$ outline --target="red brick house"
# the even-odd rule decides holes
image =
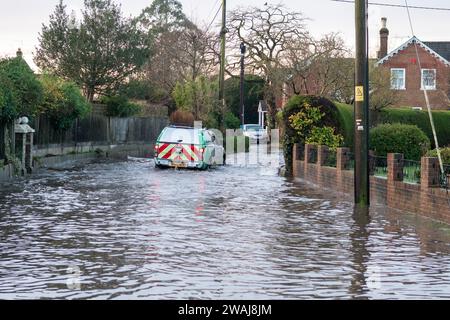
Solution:
[[[449,98],[450,90],[449,82],[450,78],[450,42],[423,42],[417,38],[413,37],[403,44],[391,52],[387,53],[389,32],[386,26],[386,18],[382,18],[382,27],[380,31],[380,50],[378,53],[378,61],[376,65],[383,68],[389,68],[391,75],[391,89],[399,92],[400,99],[396,106],[400,106],[421,107],[425,109],[426,105],[423,91],[426,89],[429,97],[430,105],[432,109],[441,109],[445,110],[450,109],[450,102]],[[419,56],[419,60],[417,59],[416,48]],[[420,60],[421,71],[419,65]]]

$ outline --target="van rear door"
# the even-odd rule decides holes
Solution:
[[[160,145],[158,158],[165,159],[178,163],[183,162],[197,162],[202,160],[200,134],[200,129],[188,128],[168,127],[161,135],[159,141]]]

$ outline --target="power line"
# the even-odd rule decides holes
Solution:
[[[419,9],[426,10],[445,11],[450,11],[450,8],[434,7],[414,6],[409,6],[397,4],[380,3],[374,2],[370,2],[367,4],[376,6],[395,7],[400,8]],[[348,3],[352,3],[353,5],[354,1],[352,0],[331,0],[329,1],[337,2]]]
[[[206,34],[207,33],[217,17],[222,7],[222,4],[221,4],[218,9],[215,15],[212,20],[209,24],[206,30]]]
[[[206,19],[206,20],[210,20],[209,19],[214,11],[214,9],[219,2],[221,0],[216,0],[216,1],[212,7]]]

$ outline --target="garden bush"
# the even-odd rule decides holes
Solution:
[[[6,122],[10,122],[17,118],[18,114],[16,106],[16,101],[13,94],[13,86],[9,79],[0,73],[0,121],[2,120]]]
[[[326,98],[315,96],[302,96],[296,95],[291,97],[283,109],[280,126],[283,133],[281,138],[283,145],[283,150],[286,166],[286,174],[292,174],[292,148],[295,143],[305,144],[307,138],[314,127],[325,127],[332,128],[335,135],[342,135],[346,132],[340,118],[340,114],[335,104]],[[312,123],[306,123],[311,116],[317,119]]]
[[[374,150],[375,154],[378,156],[385,156],[389,153],[403,153],[405,159],[418,161],[429,149],[430,145],[430,141],[423,131],[415,125],[398,124],[382,124],[372,129],[370,133],[370,149]]]
[[[224,123],[225,129],[238,129],[240,126],[241,122],[239,118],[235,116],[232,112],[227,112],[224,117]]]
[[[3,119],[8,121],[19,117],[20,116],[26,116],[31,117],[37,114],[38,110],[43,98],[43,89],[35,74],[24,60],[19,57],[14,58],[0,59],[0,85],[2,88],[3,94],[3,105],[9,109],[7,110],[2,108],[1,114]],[[8,99],[8,103],[4,102]],[[5,91],[7,92],[5,96]]]
[[[136,115],[141,112],[141,106],[130,102],[125,96],[117,95],[118,96],[103,97],[101,101],[102,103],[106,104],[107,110],[107,115],[111,117],[131,117]]]
[[[175,125],[179,125],[190,126],[190,127],[194,126],[194,123],[195,119],[192,113],[188,111],[177,110],[170,115],[170,123]]]
[[[51,75],[45,74],[40,77],[40,83],[44,89],[43,102],[38,111],[48,116],[55,129],[64,131],[69,129],[73,124],[77,118],[81,118],[87,115],[91,110],[91,106],[82,95],[80,90],[75,83],[63,80],[64,79]]]
[[[306,143],[308,144],[323,145],[328,146],[331,150],[335,150],[342,145],[343,141],[343,136],[339,134],[335,134],[334,128],[330,127],[316,127],[311,130],[310,135],[306,139]]]
[[[149,81],[135,78],[134,79],[130,79],[130,81],[121,85],[117,92],[118,95],[126,97],[127,99],[136,100],[145,100],[155,102],[157,103],[162,101],[164,99],[165,95],[162,89],[154,87]]]
[[[450,165],[450,147],[445,147],[447,148],[440,148],[441,157],[444,164],[449,165]],[[426,156],[431,157],[437,157],[437,150],[435,149],[427,152]]]

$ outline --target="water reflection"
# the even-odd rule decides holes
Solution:
[[[307,184],[279,177],[267,155],[260,154],[260,164],[246,167],[238,164],[204,172],[194,171],[155,170],[149,162],[99,162],[72,170],[47,171],[29,178],[0,186],[0,298],[181,299],[216,298],[224,299],[337,298],[450,298],[450,230],[447,226],[374,206],[368,215],[354,213],[352,204],[331,192],[315,188]]]
[[[369,279],[368,270],[368,265],[370,257],[369,251],[367,247],[370,233],[368,228],[370,223],[370,215],[369,208],[365,207],[355,206],[352,217],[354,222],[350,233],[351,245],[352,259],[354,271],[355,271],[350,284],[349,291],[353,298],[363,297],[369,290],[367,282],[374,279]],[[376,274],[371,276],[377,276]]]

